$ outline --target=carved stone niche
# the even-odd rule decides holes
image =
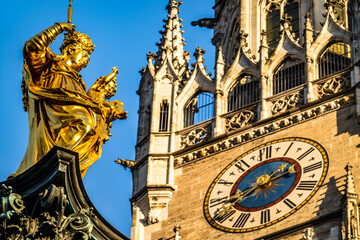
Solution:
[[[82,240],[122,240],[128,238],[110,225],[99,213],[94,207],[86,193],[81,178],[78,162],[78,157],[77,153],[58,147],[55,147],[36,164],[25,172],[16,177],[0,183],[0,239],[17,240],[25,239],[30,240],[43,240],[54,239],[61,240],[65,239]]]
[[[166,184],[156,184],[152,185],[149,185],[144,188],[134,195],[131,200],[132,204],[138,207],[142,213],[144,217],[141,221],[142,221],[144,226],[146,226],[158,223],[163,220],[167,219],[167,208],[175,190],[173,186]]]

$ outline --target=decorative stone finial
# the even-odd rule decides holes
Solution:
[[[260,34],[260,45],[263,47],[268,47],[267,38],[267,33],[265,29],[263,29]]]
[[[356,194],[354,179],[352,172],[352,170],[353,166],[348,163],[347,164],[345,168],[345,169],[347,173],[346,187],[346,191],[347,193],[351,193]]]
[[[292,29],[290,21],[292,20],[292,17],[290,16],[286,13],[285,13],[282,18],[280,22],[282,24],[283,28],[287,30],[289,29],[291,31]]]
[[[176,224],[173,229],[173,230],[175,234],[175,240],[180,240],[181,238],[179,231],[181,228],[179,224]]]
[[[206,51],[199,46],[200,47],[197,47],[195,52],[194,55],[196,58],[198,63],[203,63],[205,62],[203,58],[203,53],[204,55]]]
[[[181,1],[173,0],[169,0],[169,3],[166,7],[166,11],[167,9],[170,13],[171,9],[172,8],[177,8],[181,5],[182,5],[183,2]]]
[[[305,42],[307,48],[311,48],[310,47],[314,40],[313,37],[314,31],[311,20],[311,16],[310,13],[306,13],[305,16],[305,28],[304,32]]]
[[[159,216],[156,215],[152,209],[150,209],[149,213],[148,211],[148,216],[146,218],[146,223],[149,225],[158,223],[160,220]]]
[[[306,240],[313,240],[315,235],[313,228],[307,228],[304,232],[304,234],[303,239]]]
[[[313,30],[313,28],[311,19],[311,15],[310,13],[306,13],[304,19],[305,17],[305,29],[310,30],[314,31]]]
[[[155,57],[155,54],[151,52],[150,51],[147,55],[147,60],[149,61],[153,61]]]

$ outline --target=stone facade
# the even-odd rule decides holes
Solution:
[[[360,123],[359,26],[360,16],[358,2],[350,1],[315,0],[311,1],[261,0],[215,0],[214,18],[199,19],[192,24],[214,29],[214,36],[212,41],[217,50],[215,76],[208,75],[204,62],[204,50],[199,47],[194,54],[196,62],[190,65],[190,53],[184,51],[184,41],[179,9],[181,2],[170,0],[167,7],[168,13],[157,54],[149,53],[147,66],[143,69],[139,92],[140,100],[138,138],[135,163],[131,165],[134,184],[132,202],[133,217],[131,239],[263,239],[360,239],[359,224],[358,195],[360,184],[359,167]],[[300,137],[314,140],[324,146],[329,158],[329,169],[324,183],[317,192],[303,207],[281,222],[250,233],[228,233],[210,227],[203,214],[204,198],[211,183],[222,170],[239,155],[257,146],[277,139],[290,137]]]

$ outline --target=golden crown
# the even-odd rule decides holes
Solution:
[[[92,44],[92,40],[91,39],[87,34],[78,32],[74,32],[70,34],[65,34],[65,36],[62,44],[60,48],[61,53],[67,46],[71,45],[75,45],[80,44],[83,49],[89,52],[90,55],[94,50],[95,46],[95,45]]]

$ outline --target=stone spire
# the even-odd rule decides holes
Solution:
[[[173,0],[169,0],[169,4],[167,5],[166,10],[168,10],[167,20],[163,20],[165,24],[164,26],[164,30],[161,30],[162,37],[160,43],[155,44],[159,47],[159,49],[156,55],[155,67],[159,68],[164,62],[167,58],[169,62],[171,62],[175,69],[180,69],[184,65],[187,59],[188,52],[184,51],[183,47],[186,43],[181,35],[185,32],[181,28],[183,27],[181,23],[183,21],[179,17],[179,7],[182,3],[181,1]]]
[[[353,166],[348,163],[345,168],[346,172],[347,172],[346,189],[346,193],[349,194],[354,194],[358,195],[357,194],[355,190],[355,186],[354,179],[352,172],[352,170]]]
[[[343,222],[341,227],[343,236],[342,239],[351,239],[356,240],[360,239],[359,228],[359,218],[360,216],[359,211],[359,207],[358,194],[356,193],[354,179],[352,172],[353,167],[348,163],[345,168],[347,173],[346,178],[346,184],[344,197],[343,202]]]

